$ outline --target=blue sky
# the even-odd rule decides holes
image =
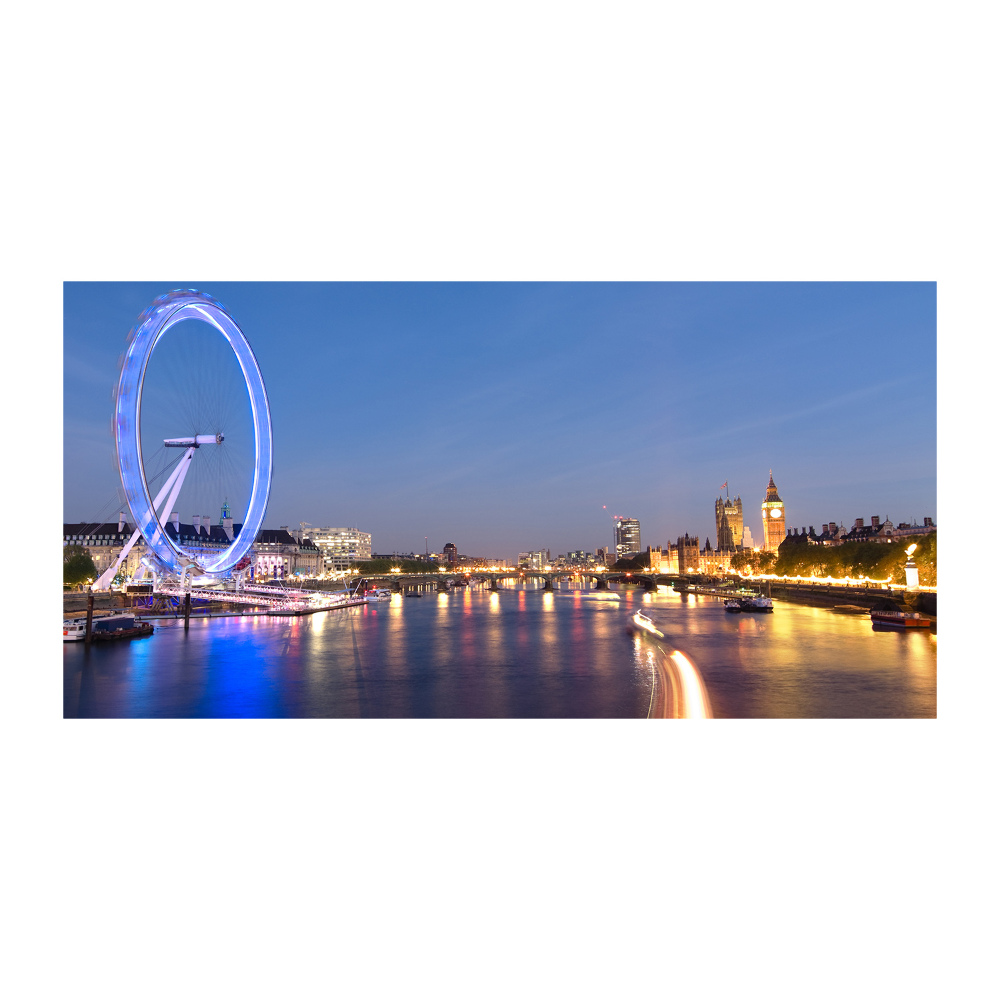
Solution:
[[[64,287],[64,520],[93,520],[114,500],[117,484],[111,428],[111,392],[128,332],[142,308],[171,287],[196,287],[220,299],[241,326],[256,353],[268,390],[274,428],[274,475],[266,525],[356,526],[372,533],[375,551],[434,550],[452,540],[463,554],[508,557],[532,548],[593,550],[611,542],[613,513],[640,519],[643,544],[665,544],[686,532],[715,540],[713,503],[723,482],[743,498],[746,521],[759,541],[759,507],[771,468],[793,527],[886,515],[895,522],[936,513],[936,290],[933,283],[248,283],[170,280],[150,283],[66,283]]]

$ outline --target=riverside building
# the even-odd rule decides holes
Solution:
[[[372,534],[353,528],[339,528],[323,527],[309,532],[309,537],[322,554],[324,568],[328,571],[337,571],[347,569],[354,563],[372,560]]]
[[[296,576],[317,577],[322,570],[323,563],[321,551],[309,539],[297,540],[285,529],[262,529],[258,533],[252,550],[254,579]],[[195,557],[212,554],[229,546],[240,533],[243,526],[232,522],[227,505],[218,524],[212,524],[209,514],[191,515],[191,522],[181,522],[178,511],[172,512],[163,526],[164,533],[175,543]],[[93,560],[99,576],[115,562],[134,531],[134,526],[126,521],[124,513],[120,513],[118,521],[101,524],[64,523],[64,546],[77,545],[83,547]],[[141,534],[126,557],[122,567],[122,577],[130,579],[141,573],[141,561],[148,553]]]

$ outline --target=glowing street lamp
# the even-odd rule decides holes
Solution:
[[[904,568],[905,572],[906,590],[914,590],[919,588],[918,570],[913,558],[913,554],[917,547],[915,543],[909,546],[906,550],[906,554],[908,558]]]

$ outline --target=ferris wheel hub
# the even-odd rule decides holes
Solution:
[[[164,439],[164,445],[167,447],[199,447],[204,444],[221,444],[224,440],[224,434],[220,433],[213,435],[199,435],[188,437]]]

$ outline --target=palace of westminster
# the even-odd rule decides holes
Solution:
[[[813,527],[787,528],[785,505],[778,493],[772,471],[761,506],[761,544],[756,545],[749,525],[744,522],[742,497],[729,498],[728,481],[722,485],[727,491],[726,498],[718,497],[715,502],[716,547],[712,548],[710,536],[706,538],[702,548],[699,536],[692,537],[687,534],[665,547],[648,546],[646,551],[651,569],[663,573],[686,573],[723,574],[729,572],[733,558],[738,552],[758,550],[775,553],[783,542],[832,546],[857,541],[889,543],[937,531],[931,517],[924,517],[922,525],[903,523],[896,525],[875,515],[868,526],[862,518],[857,518],[849,529],[833,520],[822,525],[818,534]],[[638,521],[631,521],[635,526],[635,537],[638,538]],[[642,552],[637,548],[632,554],[638,555]]]

